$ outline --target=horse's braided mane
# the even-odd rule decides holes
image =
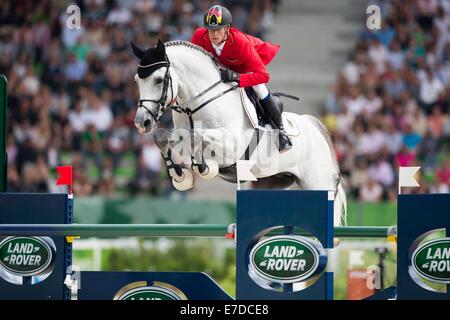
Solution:
[[[170,41],[165,43],[165,47],[180,46],[182,46],[190,48],[200,52],[204,54],[208,57],[214,60],[214,56],[209,52],[201,47],[192,43],[188,41],[180,40],[176,40],[174,41]]]

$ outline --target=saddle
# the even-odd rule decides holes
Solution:
[[[258,97],[252,87],[248,87],[244,88],[240,88],[241,100],[244,108],[254,128],[266,131],[272,131],[273,129],[271,123],[262,106]],[[287,114],[283,114],[284,125],[286,132],[289,136],[297,136],[299,133],[298,129],[290,120]],[[272,94],[275,98],[279,110],[283,113],[284,105],[282,99],[279,97],[287,97],[295,100],[299,100],[299,98],[285,93],[276,92]],[[250,106],[245,102],[244,95],[245,93],[253,106],[254,107]]]
[[[270,134],[274,130],[257,96],[252,87],[246,88],[239,88],[239,91],[242,105],[249,119],[251,124],[255,130],[246,149],[240,158],[240,160],[249,160],[252,155],[259,144],[262,134],[266,133]],[[296,115],[289,112],[282,114],[284,125],[287,135],[291,137],[297,137],[300,135],[300,131],[292,117]],[[236,163],[228,167],[218,169],[221,176],[221,178],[232,183],[236,183]],[[283,113],[283,103],[279,96],[285,96],[299,101],[299,98],[283,93],[272,93],[275,97],[278,106]],[[248,98],[248,100],[245,99],[245,94]],[[251,106],[248,102],[252,104]]]

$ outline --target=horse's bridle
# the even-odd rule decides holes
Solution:
[[[168,107],[177,112],[186,114],[189,117],[191,129],[193,129],[193,122],[192,115],[214,100],[239,87],[237,84],[218,94],[204,102],[194,109],[186,108],[179,104],[174,105],[176,98],[173,94],[173,84],[169,69],[170,69],[170,62],[166,53],[165,57],[165,61],[158,62],[147,65],[138,65],[142,68],[146,68],[154,66],[158,64],[165,65],[167,69],[166,70],[163,81],[163,87],[160,99],[159,100],[147,99],[139,99],[138,108],[144,108],[152,117],[155,121],[156,124]],[[211,90],[222,82],[222,80],[220,80],[182,104],[186,105],[196,100]],[[144,105],[144,102],[151,102],[158,105],[156,112],[156,114]],[[170,88],[172,100],[166,105],[166,101],[168,96],[169,86]],[[215,67],[219,69],[215,60],[213,60]]]
[[[161,64],[162,66],[165,65],[167,69],[164,75],[163,84],[163,88],[159,100],[147,99],[140,99],[138,104],[138,108],[144,108],[152,117],[155,121],[155,123],[159,121],[160,118],[165,111],[167,107],[166,102],[168,95],[168,90],[170,85],[171,95],[172,99],[174,99],[173,95],[173,91],[172,78],[169,70],[170,66],[170,62],[166,54],[165,61],[158,62],[147,65],[139,65],[140,68],[146,68]],[[155,114],[148,108],[144,104],[144,102],[148,102],[157,103],[158,107]]]

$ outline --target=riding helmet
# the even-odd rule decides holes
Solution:
[[[229,10],[223,6],[219,5],[214,5],[205,13],[203,21],[203,26],[208,29],[219,29],[224,26],[229,25],[231,25],[232,21],[232,16]]]

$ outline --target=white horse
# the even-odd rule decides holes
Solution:
[[[280,154],[277,147],[277,133],[270,126],[258,127],[256,112],[246,94],[234,84],[220,82],[220,75],[217,64],[212,55],[205,50],[189,42],[183,41],[172,41],[165,44],[159,41],[157,47],[144,50],[132,43],[134,53],[140,60],[135,80],[139,88],[140,99],[134,123],[141,133],[153,133],[157,144],[165,161],[174,185],[178,190],[187,190],[193,186],[193,172],[203,179],[211,179],[218,176],[227,181],[236,182],[236,161],[244,158],[253,162],[251,172],[258,180],[254,185],[282,188],[295,187],[310,190],[333,190],[335,195],[334,218],[335,225],[339,225],[346,216],[346,198],[337,161],[328,131],[319,120],[309,115],[299,115],[287,112],[283,113],[286,130],[293,144],[292,149]],[[159,120],[167,108],[172,108],[174,130],[155,130]],[[190,159],[191,168],[182,167]]]

